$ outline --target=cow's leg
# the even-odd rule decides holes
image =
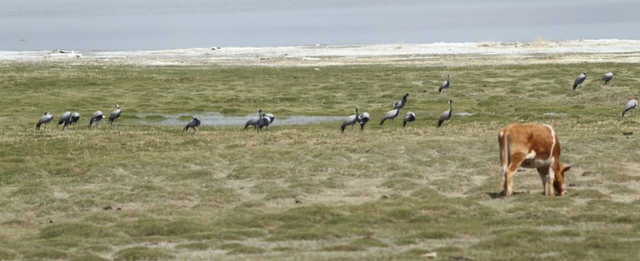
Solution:
[[[537,168],[539,174],[541,178],[544,189],[544,192],[545,196],[552,196],[555,194],[553,190],[552,183],[553,185],[554,178],[549,175],[550,172],[548,167],[540,167],[542,168]]]
[[[513,182],[514,174],[520,166],[524,160],[525,158],[525,154],[523,153],[514,153],[510,158],[510,162],[506,170],[503,179],[504,177],[504,195],[507,197],[513,195],[513,188],[512,184]]]

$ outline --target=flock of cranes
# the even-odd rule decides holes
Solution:
[[[364,131],[364,127],[369,120],[370,116],[366,111],[362,115],[358,115],[358,108],[355,108],[356,114],[347,117],[342,124],[340,128],[343,133],[345,128],[351,125],[353,130],[353,126],[357,123],[361,123],[361,130]],[[394,126],[394,121],[396,117],[400,114],[400,110],[406,105],[408,96],[410,96],[410,93],[406,93],[400,101],[394,103],[394,109],[389,111],[381,118],[380,125],[382,126],[386,120],[391,120],[392,122],[391,126]],[[439,119],[437,127],[441,127],[442,123],[450,120],[453,114],[452,106],[453,100],[449,100],[448,105],[449,103],[450,107],[448,111],[443,112]],[[412,122],[416,120],[416,116],[414,112],[408,111],[404,117],[403,122],[403,128],[408,124],[406,123]],[[438,90],[438,94],[449,88],[450,84],[450,76],[451,75],[447,74],[447,80],[442,82]]]
[[[361,115],[358,114],[359,110],[356,107],[355,110],[356,114],[347,117],[342,124],[340,128],[343,133],[347,126],[352,126],[352,132],[353,130],[353,126],[357,123],[361,123],[361,130],[364,131],[364,127],[370,118],[369,113],[365,112]],[[394,126],[394,121],[396,117],[400,114],[400,110],[406,105],[407,99],[410,93],[406,93],[400,101],[394,103],[394,109],[389,111],[381,118],[380,125],[382,126],[386,120],[391,120],[392,122],[391,126]],[[439,128],[443,122],[450,120],[453,114],[452,106],[453,100],[449,100],[450,109],[444,112],[443,112],[439,119],[438,124]],[[406,113],[406,114],[403,120],[403,128],[408,124],[406,123],[412,122],[416,120],[416,114],[410,111]],[[449,84],[447,79],[445,88],[448,88]]]
[[[573,90],[575,90],[578,86],[581,88],[582,83],[586,80],[587,74],[588,73],[584,72],[578,76],[575,80],[573,86]],[[608,82],[612,80],[614,75],[613,74],[612,72],[607,72],[609,73],[606,73],[602,76],[601,81],[604,81],[606,86],[608,83]]]
[[[63,125],[63,131],[69,125],[75,125],[79,121],[80,117],[80,113],[68,111],[62,114],[58,122],[59,125]],[[41,125],[44,124],[44,130],[46,130],[46,125],[53,120],[53,115],[50,114],[50,112],[46,112],[40,119],[37,123],[35,129],[39,130]],[[97,129],[98,122],[105,118],[102,111],[97,111],[93,113],[93,114],[89,122],[89,129],[95,123]],[[116,110],[112,111],[109,117],[109,123],[110,125],[116,121],[121,115],[121,110],[118,104],[116,104]]]
[[[245,124],[244,129],[253,126],[256,131],[261,131],[264,127],[268,134],[268,127],[275,121],[275,115],[268,113],[263,113],[263,109],[258,109],[258,117],[250,118]],[[354,125],[359,122],[362,132],[370,119],[370,114],[366,112],[359,114],[359,110],[356,106],[355,110],[356,114],[347,117],[339,128],[344,133],[346,126],[351,126],[352,132],[354,129]],[[400,101],[394,102],[394,109],[389,111],[381,118],[380,125],[383,125],[386,120],[391,120],[393,127],[395,118],[400,114],[400,110],[405,107],[409,93],[406,93]],[[61,115],[58,124],[63,126],[63,131],[69,125],[74,125],[80,120],[80,114],[77,112],[72,112],[67,111]],[[448,122],[453,116],[453,100],[448,100],[449,110],[442,113],[438,120],[437,125],[439,127],[444,123]],[[35,129],[38,131],[43,123],[45,131],[47,124],[53,120],[53,115],[47,111],[40,119],[37,123]],[[195,128],[201,125],[201,120],[194,116],[193,119],[184,127],[182,132],[188,131],[190,128],[194,130],[194,134],[198,130]],[[89,129],[95,122],[96,128],[99,122],[105,117],[101,111],[95,111],[91,117],[89,123]],[[113,124],[121,115],[121,110],[118,104],[116,104],[116,110],[112,111],[109,117],[109,125]],[[637,100],[633,99],[628,101],[622,112],[622,116],[632,109],[637,109],[638,104]],[[575,79],[573,86],[573,90],[581,86],[586,79],[588,73],[584,72]],[[410,111],[406,113],[403,122],[403,127],[416,120],[416,114]],[[438,93],[441,93],[450,87],[450,75],[447,73],[447,80],[443,81],[439,87]],[[609,72],[604,74],[601,80],[606,84],[613,79],[613,73]]]
[[[623,110],[622,115],[624,118],[625,113],[630,110],[633,109],[637,109],[637,107],[638,103],[636,99],[631,99],[633,100],[628,101]],[[586,79],[586,72],[584,72],[578,76],[574,82],[573,86],[573,90],[575,90],[579,85],[581,89],[581,85]],[[611,72],[607,72],[609,73],[606,73],[602,76],[601,81],[604,81],[604,84],[607,85],[609,81],[613,79],[614,74]]]
[[[353,131],[353,126],[357,123],[361,123],[361,129],[364,130],[364,126],[369,119],[369,114],[366,112],[359,116],[358,113],[358,108],[355,108],[356,114],[347,117],[344,121],[340,128],[343,133],[345,128],[351,125]],[[381,118],[380,125],[382,125],[385,121],[390,119],[392,122],[392,126],[394,120],[399,114],[400,109],[404,107],[407,101],[407,97],[411,94],[407,93],[403,97],[401,101],[394,103],[394,109],[389,111]],[[439,128],[444,123],[448,122],[453,117],[453,105],[452,107],[453,100],[448,100],[449,110],[442,113],[438,120],[437,125]],[[573,86],[573,90],[581,86],[586,79],[587,72],[584,72],[575,79]],[[441,83],[438,89],[439,94],[450,88],[450,74],[447,74],[447,79]],[[632,109],[637,109],[637,100],[631,99],[626,105],[622,113],[622,117],[628,111]],[[405,116],[403,122],[403,127],[405,127],[407,123],[412,122],[416,120],[416,115],[410,111]],[[601,80],[605,82],[605,85],[614,78],[612,71],[604,74]],[[365,113],[366,115],[366,121],[363,121]]]

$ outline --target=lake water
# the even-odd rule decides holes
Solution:
[[[636,14],[640,9],[640,1],[550,0],[362,0],[329,0],[323,1],[295,0],[169,0],[1,0],[0,8],[0,51],[69,49],[82,50],[124,50],[169,49],[221,46],[281,46],[327,44],[367,44],[499,41],[532,41],[539,37],[548,40],[587,39],[640,39],[640,16]]]
[[[191,114],[178,113],[170,114],[144,113],[140,113],[136,116],[142,119],[137,122],[143,125],[151,124],[158,125],[186,125],[191,119]],[[243,127],[247,120],[256,117],[256,113],[249,114],[245,116],[226,116],[217,112],[209,112],[205,113],[193,114],[201,120],[201,125],[207,125],[222,126],[235,125]],[[273,125],[294,125],[314,123],[335,122],[340,122],[346,118],[346,116],[276,116]]]

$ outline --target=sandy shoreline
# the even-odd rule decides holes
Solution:
[[[613,62],[636,63],[640,62],[640,40],[624,40],[606,39],[604,40],[577,40],[555,41],[451,43],[411,44],[349,45],[323,45],[272,47],[219,47],[161,50],[117,51],[79,50],[61,52],[43,51],[0,51],[0,62],[10,62],[91,64],[172,65],[251,65],[274,66],[321,66],[336,65],[381,64],[430,66],[454,66],[477,65],[566,63],[594,63]]]

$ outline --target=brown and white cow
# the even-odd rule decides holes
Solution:
[[[538,124],[526,124],[512,123],[499,132],[500,157],[502,168],[502,178],[503,192],[506,197],[513,195],[513,189],[512,185],[515,171],[520,167],[527,168],[536,168],[542,180],[543,186],[545,191],[545,195],[549,196],[554,195],[551,189],[551,185],[553,182],[553,187],[558,195],[563,195],[567,193],[564,188],[565,174],[570,168],[569,166],[565,167],[559,160],[561,150],[559,141],[552,127],[548,125]]]

